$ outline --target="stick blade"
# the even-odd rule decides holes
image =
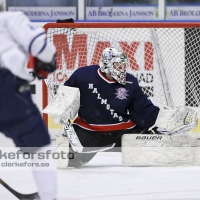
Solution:
[[[18,192],[13,189],[6,183],[1,179],[0,180],[0,184],[1,184],[15,196],[19,199],[22,200],[40,200],[39,195],[36,191],[36,193],[28,194],[22,194]]]
[[[19,199],[22,200],[40,200],[38,193],[34,193],[32,194],[22,194],[21,198]]]

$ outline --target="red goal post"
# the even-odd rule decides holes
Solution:
[[[43,109],[47,105],[49,101],[55,93],[54,86],[64,83],[69,77],[77,68],[92,64],[98,64],[103,49],[110,46],[115,46],[122,49],[127,55],[130,61],[129,73],[133,74],[138,79],[139,83],[143,90],[158,107],[162,105],[175,106],[190,106],[194,107],[198,110],[200,97],[199,65],[200,51],[200,23],[194,22],[127,22],[85,23],[48,23],[44,25],[47,35],[48,40],[55,44],[57,51],[57,69],[55,73],[51,74],[43,85]],[[44,120],[48,125],[48,117],[44,113]]]

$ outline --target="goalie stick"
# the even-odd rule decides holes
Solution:
[[[37,200],[41,199],[39,198],[39,194],[36,192],[37,193],[27,194],[22,194],[18,192],[13,189],[1,179],[0,180],[0,184],[1,184],[15,196],[19,199],[22,200]]]

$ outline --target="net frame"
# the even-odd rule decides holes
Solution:
[[[47,32],[51,27],[51,29],[56,28],[200,28],[200,23],[198,22],[115,22],[109,23],[111,22],[103,23],[95,23],[86,22],[82,23],[48,23],[44,25],[44,28]],[[42,86],[43,92],[43,108],[45,108],[47,106],[48,102],[48,96],[47,87],[44,81],[43,82]],[[45,122],[47,125],[48,127],[48,116],[45,114],[43,114],[43,118]]]

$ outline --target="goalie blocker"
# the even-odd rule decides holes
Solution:
[[[58,89],[57,93],[55,97],[47,106],[43,111],[43,113],[45,113],[53,117],[55,123],[58,124],[64,124],[68,123],[69,120],[74,120],[77,115],[80,105],[80,92],[78,88],[76,88],[60,85]]]

